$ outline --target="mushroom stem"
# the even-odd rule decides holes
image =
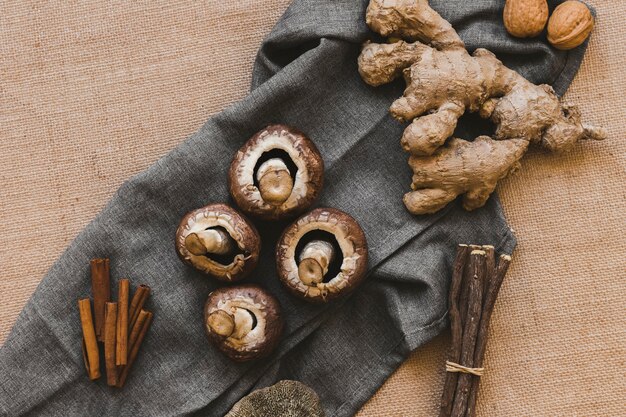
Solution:
[[[185,239],[185,245],[188,251],[194,255],[201,256],[210,253],[219,255],[223,255],[234,252],[236,244],[229,234],[219,229],[207,229],[194,233],[190,233]]]
[[[324,277],[328,271],[328,267],[334,256],[334,250],[331,243],[321,240],[315,240],[306,244],[302,251],[298,268],[299,279],[306,285],[315,285],[322,282]]]
[[[257,172],[256,177],[259,183],[259,189],[262,199],[268,204],[276,206],[280,206],[288,199],[292,192],[294,184],[290,173],[285,163],[279,158],[273,158],[264,162],[259,168]]]
[[[240,339],[246,336],[252,329],[254,325],[254,319],[251,312],[249,310],[242,308],[235,308],[233,314],[221,309],[216,310],[208,316],[207,324],[212,332],[225,338],[231,337],[236,339]]]
[[[235,318],[230,314],[223,310],[216,310],[208,316],[207,324],[211,332],[219,335],[223,337],[228,337],[232,335],[235,330]]]

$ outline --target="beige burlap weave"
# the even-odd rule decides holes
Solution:
[[[0,227],[0,342],[4,340],[17,315],[47,269],[79,231],[97,213],[125,179],[141,171],[197,129],[207,117],[246,95],[255,50],[288,4],[288,0],[239,0],[227,2],[155,2],[117,7],[95,1],[69,5],[65,3],[15,2],[0,4]],[[520,241],[493,317],[479,404],[480,416],[625,416],[626,294],[626,211],[624,206],[626,117],[626,35],[624,6],[614,0],[592,0],[598,11],[598,23],[583,66],[566,97],[580,106],[587,121],[607,127],[611,139],[602,143],[585,143],[563,157],[536,152],[525,157],[523,170],[500,185],[500,192],[510,224]],[[436,414],[445,368],[444,352],[449,340],[445,334],[414,353],[363,409],[358,416],[431,416]]]

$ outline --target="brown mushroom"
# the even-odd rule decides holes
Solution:
[[[366,238],[358,223],[349,215],[339,210],[330,208],[318,208],[301,217],[285,230],[277,245],[277,270],[280,279],[290,292],[306,301],[317,302],[326,302],[350,293],[362,282],[366,275],[368,256]]]
[[[257,133],[239,149],[230,166],[229,177],[230,192],[237,205],[246,213],[267,220],[276,220],[296,215],[307,209],[317,198],[322,188],[324,166],[320,153],[312,141],[296,129],[282,125],[271,125]]]
[[[209,341],[217,347],[231,359],[239,362],[262,358],[270,354],[279,343],[283,327],[279,303],[269,292],[256,285],[249,284],[222,288],[216,290],[209,294],[204,310],[205,326]]]
[[[176,232],[176,247],[179,258],[197,269],[222,281],[233,282],[245,278],[254,268],[258,261],[260,246],[260,237],[255,227],[242,215],[230,207],[223,204],[212,204],[188,213],[182,220]]]

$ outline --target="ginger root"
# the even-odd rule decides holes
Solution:
[[[460,194],[465,194],[464,207],[469,210],[481,207],[495,188],[497,181],[513,171],[531,142],[555,152],[566,151],[581,139],[603,139],[607,136],[603,129],[582,124],[577,108],[561,102],[549,85],[534,85],[516,72],[506,67],[487,49],[477,49],[471,56],[466,50],[463,42],[451,25],[429,6],[427,0],[371,0],[366,15],[367,24],[380,35],[406,39],[388,44],[365,43],[359,58],[359,71],[364,81],[373,86],[386,84],[403,74],[407,86],[403,96],[391,105],[390,114],[399,121],[413,121],[405,130],[401,142],[404,149],[412,155],[409,163],[415,174],[412,186],[414,191],[404,196],[405,205],[414,215],[436,212]],[[481,117],[490,119],[496,126],[495,140],[512,143],[500,143],[482,136],[471,143],[455,138],[445,148],[441,148],[452,135],[459,119],[466,111],[479,113]]]
[[[439,148],[432,156],[410,156],[409,164],[414,173],[411,188],[415,191],[405,194],[404,203],[411,213],[433,213],[441,209],[458,196],[463,194],[463,205],[465,209],[470,210],[483,206],[495,188],[498,181],[519,167],[519,161],[526,151],[529,142],[522,139],[514,139],[503,141],[496,141],[487,136],[481,136],[471,142],[456,138],[451,139],[445,146]]]

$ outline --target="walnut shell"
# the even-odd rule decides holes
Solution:
[[[594,19],[592,14],[588,7],[582,2],[574,0],[569,0],[559,5],[554,11],[548,23],[548,41],[556,48],[562,50],[567,50],[572,49],[582,44],[588,37],[594,25]]]
[[[523,38],[534,37],[540,34],[543,30],[548,20],[549,12],[548,5],[546,0],[507,0],[504,9],[503,17],[505,27],[509,34],[516,37]]]

